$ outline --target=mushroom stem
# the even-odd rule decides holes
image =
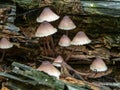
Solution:
[[[45,38],[48,51],[50,52],[53,57],[54,55],[53,49],[52,51],[50,44],[49,38],[49,37],[47,37]],[[51,37],[50,39],[51,41]],[[51,42],[51,43],[52,43],[53,42]]]
[[[53,37],[51,36],[50,35],[51,45],[54,51],[55,44],[54,46],[54,44]]]
[[[47,55],[52,52],[52,50],[50,46],[49,39],[48,41],[49,37],[44,37],[43,46],[44,44],[44,48],[45,52],[44,50],[45,54],[46,55]],[[53,56],[53,53],[52,54]]]
[[[66,61],[68,61],[76,49],[76,46],[67,57],[65,60]]]
[[[53,39],[53,38],[54,37],[50,36],[51,44],[53,50],[53,54],[55,54],[55,45]]]
[[[48,38],[46,36],[46,42],[48,50],[51,51],[51,48],[49,44]]]
[[[3,61],[5,54],[5,49],[3,49],[3,51],[0,61],[1,63]]]
[[[65,53],[65,47],[60,48],[62,49],[62,52],[61,52],[64,57]]]
[[[46,42],[45,42],[44,43],[45,40],[45,38],[43,38],[44,42],[43,40],[42,43],[43,41],[42,45],[43,43],[43,52],[46,56],[47,55],[47,51]],[[41,40],[39,38],[39,42],[40,44]]]
[[[68,36],[68,30],[66,30],[66,36]]]
[[[46,44],[47,43],[43,42],[44,54],[47,55],[47,51]]]

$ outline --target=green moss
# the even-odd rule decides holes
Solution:
[[[11,0],[16,3],[17,3],[17,4],[25,9],[31,9],[37,7],[39,4],[39,0]]]

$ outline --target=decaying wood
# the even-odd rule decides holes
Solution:
[[[35,19],[29,19],[34,21],[33,22],[27,21],[27,18],[28,18],[30,13],[37,14],[35,13],[39,11],[40,13],[43,8],[43,7],[50,6],[53,11],[62,16],[65,15],[70,15],[75,23],[77,24],[78,28],[74,30],[70,37],[71,38],[73,38],[74,34],[79,30],[85,30],[85,31],[92,40],[92,42],[90,45],[77,47],[77,49],[74,48],[76,47],[69,47],[65,49],[65,56],[68,56],[72,50],[76,49],[75,50],[74,54],[70,55],[69,61],[68,59],[66,64],[66,62],[62,62],[62,67],[61,72],[62,70],[62,77],[66,80],[62,80],[69,83],[78,84],[85,86],[86,85],[93,89],[94,90],[99,90],[99,88],[95,85],[85,81],[86,80],[88,80],[85,78],[96,78],[104,76],[109,74],[113,71],[112,70],[111,68],[107,70],[108,71],[102,73],[90,72],[80,72],[74,69],[69,65],[67,63],[78,65],[79,64],[90,64],[93,60],[94,58],[99,57],[105,60],[108,64],[114,61],[116,61],[114,62],[120,61],[120,55],[119,51],[120,45],[120,37],[119,33],[120,25],[119,19],[120,15],[120,7],[119,9],[120,2],[118,1],[104,1],[106,0],[98,1],[93,1],[85,0],[87,1],[81,0],[60,0],[62,1],[56,0],[36,0],[33,2],[35,0],[12,0],[13,2],[17,2],[19,5],[25,9],[27,9],[28,11],[24,13],[17,16],[17,20],[19,21],[18,17],[25,16],[24,18],[25,18],[26,22],[31,22],[25,27],[23,26],[17,25],[20,26],[20,32],[13,32],[9,30],[5,30],[6,20],[7,19],[9,15],[8,16],[7,14],[5,18],[1,18],[5,15],[2,13],[6,12],[7,9],[11,9],[12,8],[1,9],[0,7],[0,19],[5,22],[2,24],[0,24],[1,34],[0,33],[0,38],[3,37],[9,38],[13,40],[14,45],[18,47],[16,48],[24,49],[22,53],[23,53],[25,49],[28,54],[24,57],[28,57],[28,60],[32,60],[30,59],[32,54],[34,58],[33,60],[49,60],[53,61],[55,59],[54,58],[41,55],[44,49],[41,45],[41,50],[37,50],[36,47],[39,46],[39,40],[34,37],[35,30],[38,25],[37,25],[36,21],[35,21],[36,17],[34,17]],[[99,83],[99,87],[101,85],[106,86],[119,87],[120,83],[114,83],[107,82],[105,83]],[[55,43],[58,48],[56,48],[56,55],[60,54],[63,55],[61,51],[57,49],[61,49],[57,45],[59,44]],[[29,47],[25,44],[30,43],[32,47]],[[114,51],[114,48],[117,48],[118,51]],[[56,34],[55,36],[60,37],[60,36]],[[61,31],[59,35],[63,34]],[[10,54],[9,52],[8,56],[11,57]],[[22,72],[21,75],[25,76]],[[116,18],[111,18],[110,16],[114,17]],[[115,32],[115,35],[113,35],[113,32]],[[21,47],[21,43],[25,43],[22,45]],[[56,40],[54,41],[58,41],[57,37]],[[86,12],[84,14],[83,10],[84,11]],[[36,46],[34,48],[33,44],[34,45]],[[35,7],[35,9],[31,8]],[[30,82],[30,84],[32,83],[34,82]],[[17,43],[14,42],[18,41],[17,42]],[[37,52],[37,54],[34,53]],[[21,81],[20,78],[19,81]],[[31,10],[28,9],[33,9]],[[22,22],[17,22],[20,23]],[[32,25],[34,26],[29,26]],[[25,81],[24,79],[23,82]]]
[[[120,82],[94,82],[99,84],[102,85],[113,87],[117,87],[120,88]]]
[[[13,70],[11,72],[13,73],[8,72],[10,73],[4,72],[0,72],[0,76],[2,76],[8,78],[9,78],[8,83],[4,85],[11,87],[9,88],[12,88],[12,90],[16,90],[16,88],[17,88],[21,89],[20,88],[24,89],[27,88],[27,89],[30,87],[24,87],[30,85],[34,86],[32,88],[39,90],[44,89],[45,87],[43,86],[46,86],[46,88],[45,90],[49,90],[47,89],[49,86],[50,90],[64,90],[66,85],[67,88],[68,86],[68,90],[71,90],[71,88],[76,90],[80,90],[80,89],[84,90],[85,88],[95,90],[107,90],[103,87],[105,86],[101,86],[94,84],[90,83],[86,81],[78,80],[74,78],[70,77],[66,77],[61,79],[62,80],[59,80],[54,77],[50,76],[47,74],[43,72],[38,71],[28,66],[14,62],[12,65],[14,66]],[[26,78],[28,79],[23,79],[23,77]],[[20,77],[17,77],[18,76]],[[23,83],[20,83],[21,82]],[[42,86],[44,87],[41,87]]]
[[[111,0],[109,1],[103,0],[99,1],[93,0],[95,1],[85,0],[87,1],[83,0],[82,0],[82,4],[84,8],[84,12],[85,11],[90,14],[94,14],[105,15],[109,15],[115,17],[120,17],[119,14],[120,16],[120,8],[119,5],[120,7],[120,2],[118,1]]]
[[[81,72],[76,70],[69,65],[64,61],[63,62],[61,68],[62,77],[67,77],[68,76],[83,80],[87,78],[99,78],[103,76],[110,75],[108,74],[112,73],[112,68],[109,68],[107,71],[103,72],[94,72],[89,70],[86,72]],[[45,56],[41,56],[42,58],[47,59],[51,61],[54,61],[54,58],[49,57]],[[77,65],[78,65],[78,64],[77,63]],[[70,73],[71,72],[73,73]]]
[[[110,90],[112,89],[102,86],[101,86],[95,83],[94,85],[94,83],[90,83],[85,81],[78,80],[74,78],[68,77],[64,78],[66,79],[61,79],[65,82],[74,84],[83,85],[81,86],[86,85],[89,87],[93,90]]]
[[[65,77],[67,78],[63,79],[63,81],[70,83],[83,85],[89,85],[87,86],[91,87],[92,90],[101,90],[99,88],[92,84],[88,83],[84,81],[78,80],[74,78],[69,77]]]

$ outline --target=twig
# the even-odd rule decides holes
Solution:
[[[85,73],[79,72],[74,69],[65,62],[63,60],[62,67],[67,69],[68,71],[72,71],[77,75],[79,76],[81,80],[84,80],[81,75],[89,75],[89,73]],[[55,59],[51,57],[43,56],[41,55],[42,58],[44,58],[48,59],[52,61]]]
[[[116,87],[120,88],[120,82],[103,82],[105,83],[101,82],[94,82],[97,83],[101,85],[107,86]]]
[[[89,73],[84,73],[77,71],[70,66],[65,62],[63,61],[62,65],[63,64],[68,70],[72,71],[76,74],[83,75],[89,75]]]
[[[54,60],[54,58],[46,56],[40,55],[42,58],[48,59],[52,61]]]

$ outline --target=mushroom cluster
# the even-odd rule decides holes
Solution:
[[[69,37],[68,33],[70,30],[74,30],[77,27],[70,17],[66,15],[61,19],[59,23],[57,28],[53,26],[50,22],[54,22],[60,18],[61,17],[54,12],[48,7],[45,7],[37,18],[36,21],[38,23],[40,23],[36,30],[35,34],[35,37],[39,38],[40,43],[42,38],[43,40],[43,44],[42,42],[44,52],[46,56],[49,55],[54,57],[58,54],[55,51],[55,46],[54,41],[52,35],[59,31],[58,30],[58,29],[67,31],[66,32],[66,34],[63,34],[59,40],[58,43],[59,46],[62,47],[63,50],[62,55],[58,55],[54,60],[52,63],[48,61],[42,61],[42,63],[37,69],[37,70],[42,71],[52,76],[54,76],[59,79],[60,77],[61,72],[57,69],[58,67],[61,68],[63,62],[69,60],[69,58],[73,53],[75,49],[72,51],[70,55],[68,55],[67,59],[63,60],[65,59],[61,56],[64,55],[65,48],[70,46],[72,45],[76,47],[74,48],[80,47],[78,46],[85,45],[91,43],[91,41],[87,35],[84,31],[78,31],[76,35],[74,36],[72,40]],[[94,72],[104,72],[108,70],[108,68],[105,63],[101,58],[96,58],[92,63],[90,66],[90,70],[92,70]],[[8,39],[3,37],[0,41],[0,49],[3,49],[3,54],[1,56],[0,62],[2,62],[4,58],[5,54],[5,50],[13,47],[13,45]],[[13,29],[14,26],[11,24],[6,24],[8,25],[3,27],[6,29],[10,29],[11,27],[13,31],[14,29],[19,31],[18,27]],[[13,12],[9,14],[12,15],[16,14],[15,13],[14,9]]]
[[[39,37],[44,38],[44,40],[47,42],[43,42],[45,52],[46,56],[48,53],[52,53],[53,57],[54,55],[54,50],[55,52],[54,47],[54,42],[52,36],[52,35],[57,32],[57,29],[53,27],[55,26],[53,26],[48,22],[52,22],[55,21],[59,19],[59,16],[52,11],[49,7],[45,7],[47,8],[44,8],[40,15],[39,14],[39,18],[38,16],[36,20],[38,23],[41,23],[37,29],[36,34],[35,32],[35,37]],[[50,45],[51,42],[51,47]],[[51,48],[52,46],[52,50]]]
[[[45,7],[47,8],[44,8],[40,15],[39,14],[39,18],[38,16],[36,20],[38,23],[41,23],[37,29],[36,34],[35,32],[35,37],[39,37],[44,39],[45,42],[43,43],[45,52],[48,53],[48,51],[49,51],[53,50],[53,53],[55,53],[54,50],[53,49],[55,48],[52,36],[54,34],[58,31],[52,24],[49,23],[57,20],[60,18],[57,14],[55,14],[49,7]],[[66,32],[66,34],[63,34],[59,40],[58,43],[59,46],[64,47],[62,48],[63,50],[62,55],[64,55],[64,51],[66,47],[73,45],[76,47],[77,46],[85,45],[91,43],[91,41],[87,35],[84,31],[80,31],[74,36],[72,40],[70,39],[68,35],[68,31],[72,30],[76,28],[76,26],[70,17],[66,15],[66,17],[65,15],[59,23],[58,28],[58,29],[65,30]],[[59,55],[58,57],[54,59],[53,64],[49,63],[51,62],[46,61],[41,64],[38,68],[38,70],[43,71],[49,74],[50,75],[54,76],[58,78],[59,78],[60,74],[60,72],[53,66],[60,67],[61,67],[62,62],[64,61],[63,57]],[[102,72],[107,70],[107,67],[103,60],[99,58],[98,58],[94,60],[90,66],[90,69],[93,71]],[[72,52],[71,52],[72,54],[74,53]],[[70,54],[69,56],[71,56]]]
[[[47,8],[44,8],[40,15],[39,14],[39,18],[38,16],[36,20],[38,23],[41,23],[37,29],[36,34],[35,32],[35,37],[39,37],[44,39],[45,42],[43,42],[45,54],[48,55],[48,53],[52,53],[53,57],[54,55],[54,46],[55,48],[53,40],[52,35],[57,32],[57,29],[48,22],[57,21],[55,20],[59,19],[59,16],[52,11],[49,7],[45,7]],[[48,61],[43,61],[41,65],[37,68],[37,70],[42,71],[46,73],[51,76],[54,76],[59,79],[60,75],[60,71],[58,70],[57,69],[55,66]],[[52,52],[47,52],[50,51]],[[52,46],[52,50],[51,48]]]

